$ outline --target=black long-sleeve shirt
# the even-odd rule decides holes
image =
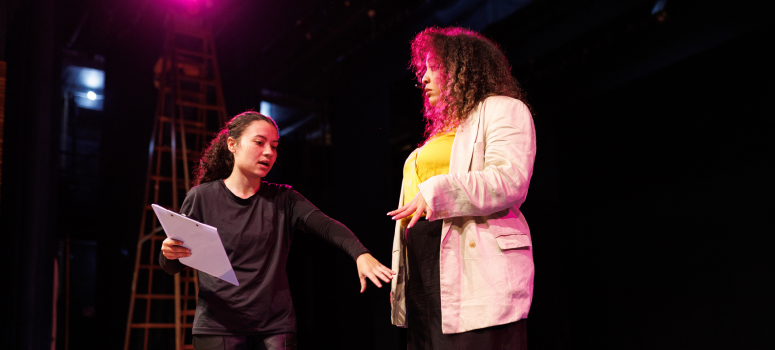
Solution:
[[[193,334],[209,334],[232,335],[296,332],[296,321],[286,273],[286,264],[294,229],[298,228],[315,234],[346,252],[355,259],[360,255],[368,252],[350,230],[340,223],[328,217],[288,185],[281,185],[263,182],[256,193],[249,198],[243,199],[235,195],[227,188],[221,179],[192,188],[181,206],[181,213],[193,219],[217,228],[225,249],[240,285],[236,286],[199,271],[199,293],[193,329]],[[177,260],[168,260],[160,253],[160,266],[171,275],[180,272],[184,266]]]

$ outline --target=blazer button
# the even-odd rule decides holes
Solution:
[[[470,248],[474,248],[476,247],[476,243],[472,241],[470,243],[469,241],[469,246]]]

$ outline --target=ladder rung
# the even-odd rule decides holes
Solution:
[[[165,181],[170,182],[172,181],[172,177],[168,176],[155,175],[151,175],[150,178],[154,181]]]
[[[156,146],[155,148],[159,150],[159,151],[170,152],[171,152],[171,147],[169,146]],[[199,157],[198,156],[199,153],[200,152],[189,149],[188,148],[187,152],[189,155],[196,156],[197,160],[198,160]],[[178,152],[179,155],[181,153],[179,149]]]
[[[214,131],[205,129],[194,129],[192,130],[186,129],[186,133],[189,134],[197,134],[207,136],[211,136],[211,137],[218,133],[218,131]]]
[[[177,125],[181,123],[181,121],[188,126],[199,127],[203,127],[205,123],[198,121],[189,120],[183,119],[182,121],[179,117],[175,119]],[[167,123],[171,122],[171,118],[168,116],[159,116],[159,120]]]
[[[186,128],[185,132],[187,133],[185,134],[196,134],[202,136],[208,136],[213,137],[219,131],[215,131],[204,129],[190,128]],[[162,146],[154,146],[157,147],[157,148]]]
[[[184,316],[190,316],[195,315],[195,310],[187,310],[185,311],[181,311],[181,315]]]
[[[214,105],[198,103],[188,102],[190,101],[177,100],[176,104],[187,107],[191,107],[195,108],[211,110],[221,110],[224,108],[218,105]]]
[[[151,329],[170,328],[175,328],[175,323],[133,323],[129,326],[132,328],[147,328]],[[194,324],[190,324],[186,323],[181,325],[182,328],[192,328]]]
[[[210,32],[206,30],[178,24],[174,26],[173,31],[177,34],[181,34],[185,36],[194,37],[198,37],[204,39],[208,39],[210,36]]]
[[[212,79],[207,79],[195,78],[184,76],[179,76],[177,80],[191,82],[200,83],[212,86],[216,86],[216,81]]]
[[[179,94],[193,96],[191,97],[201,98],[205,97],[206,93],[187,90],[181,89],[177,90]],[[165,93],[171,93],[172,91],[173,90],[169,87],[165,87],[164,89]]]
[[[150,269],[155,270],[162,269],[160,265],[154,265],[142,264],[141,263],[140,268]]]
[[[145,206],[146,210],[153,210],[152,206],[149,204]]]
[[[192,91],[188,91],[180,89],[178,92],[182,99],[185,100],[203,100],[206,98],[205,93],[196,92]]]
[[[165,300],[174,299],[174,295],[162,294],[137,294],[136,293],[135,298],[140,299],[146,299],[151,300],[149,299],[158,300]]]
[[[165,300],[170,300],[174,299],[174,295],[170,294],[137,294],[136,293],[135,298],[142,299]],[[194,297],[196,296],[191,295],[181,295],[181,299],[191,300],[196,298]]]
[[[165,236],[157,234],[147,234],[142,237],[147,237],[146,240],[151,239],[155,241],[157,241],[165,239]],[[150,207],[149,205],[149,209],[153,209]],[[159,231],[158,233],[162,232],[163,231]],[[147,236],[151,236],[149,237]]]
[[[213,54],[210,54],[202,52],[193,51],[177,48],[176,47],[175,52],[175,53],[181,55],[187,55],[201,57],[207,59],[212,59]]]
[[[151,180],[162,182],[170,182],[172,181],[172,177],[170,176],[154,175],[150,175]],[[184,188],[186,184],[182,184],[185,182],[185,179],[179,177],[177,182],[179,183],[178,187]]]
[[[165,182],[167,183],[171,183],[171,177],[157,176],[151,175],[152,180],[158,180],[159,183]],[[177,182],[177,186],[178,190],[186,190],[186,187],[185,180],[181,178],[179,178]],[[160,179],[155,179],[157,177]]]
[[[160,183],[163,182],[171,183],[172,177],[167,176],[155,175],[151,175],[150,178],[152,181],[156,181]],[[182,178],[178,178],[177,184],[178,190],[182,189],[186,189],[185,179]]]

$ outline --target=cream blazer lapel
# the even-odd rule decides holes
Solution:
[[[470,113],[468,118],[462,123],[458,127],[453,143],[450,159],[449,174],[466,173],[475,168],[476,166],[472,167],[472,161],[475,145],[479,141],[483,139],[483,128],[481,115],[484,109],[484,102],[480,102],[476,108]],[[451,226],[452,218],[444,219],[441,242],[446,238]],[[479,164],[478,169],[483,165]]]

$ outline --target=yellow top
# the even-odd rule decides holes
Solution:
[[[453,131],[436,135],[423,146],[412,154],[407,161],[403,170],[404,181],[408,181],[405,187],[402,206],[412,201],[419,191],[418,186],[421,183],[436,175],[448,174],[452,147],[455,136],[455,129]],[[406,225],[412,216],[411,215],[403,219]]]

